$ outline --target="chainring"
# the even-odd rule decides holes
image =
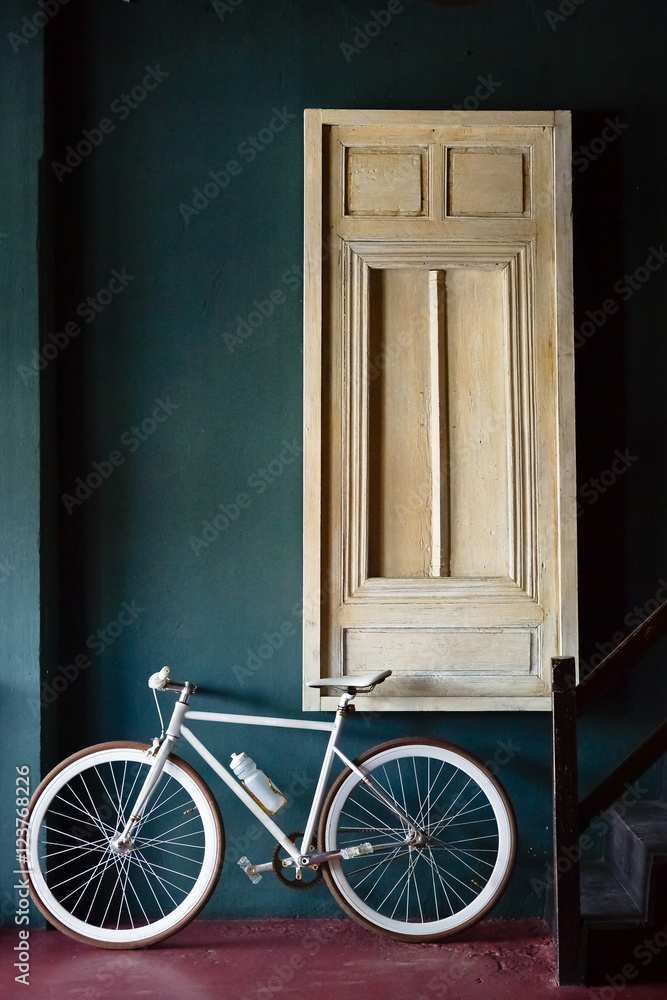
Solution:
[[[300,869],[302,879],[296,879],[296,867],[283,868],[282,863],[283,857],[290,857],[281,845],[277,843],[272,859],[273,869],[280,882],[290,888],[301,890],[313,888],[319,883],[322,877],[322,867],[318,866],[316,870],[310,867],[304,867]],[[303,837],[303,832],[295,832],[287,836],[291,841],[296,842],[297,838]]]

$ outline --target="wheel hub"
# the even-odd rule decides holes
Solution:
[[[118,839],[110,841],[110,847],[112,852],[120,855],[125,854],[135,849],[135,842],[130,838],[124,840]]]

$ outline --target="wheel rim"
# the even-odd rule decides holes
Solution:
[[[404,937],[442,936],[475,921],[487,910],[503,887],[512,862],[513,826],[505,801],[491,777],[473,762],[446,747],[412,745],[385,749],[360,764],[376,786],[392,798],[426,835],[423,845],[405,844],[411,834],[408,825],[377,800],[354,772],[345,778],[332,801],[324,823],[325,850],[336,850],[366,842],[372,845],[390,844],[395,846],[347,860],[337,859],[328,863],[330,876],[347,905],[373,926]]]
[[[190,915],[216,877],[219,840],[213,814],[201,787],[183,768],[168,760],[159,783],[136,830],[133,850],[119,855],[111,845],[124,826],[150,764],[141,749],[101,750],[71,763],[55,776],[37,801],[31,815],[27,846],[30,879],[34,890],[51,915],[72,933],[104,943],[132,944],[161,936]]]

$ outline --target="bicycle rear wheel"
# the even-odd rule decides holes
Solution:
[[[320,850],[332,851],[369,844],[374,850],[348,859],[338,858],[325,863],[323,872],[331,892],[345,911],[357,921],[390,937],[406,941],[426,941],[447,938],[480,919],[495,904],[505,887],[514,861],[515,835],[511,807],[499,783],[481,764],[455,746],[435,739],[398,739],[369,750],[355,762],[368,777],[368,783],[347,768],[332,786],[323,808],[319,829]],[[374,788],[390,799],[422,831],[419,837],[412,836],[410,826],[377,798]]]
[[[132,838],[134,849],[119,854],[111,845],[124,827],[151,764],[143,744],[124,742],[93,746],[68,758],[47,775],[34,793],[24,826],[27,862],[22,864],[34,901],[46,918],[64,933],[80,941],[106,948],[139,948],[161,940],[185,926],[204,906],[214,889],[222,867],[224,835],[219,809],[207,785],[188,764],[172,756],[167,760],[164,770]]]

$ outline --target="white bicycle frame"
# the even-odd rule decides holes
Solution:
[[[423,833],[405,813],[394,799],[387,796],[376,783],[371,784],[368,775],[345,755],[337,745],[345,716],[349,713],[348,703],[355,697],[356,692],[344,692],[341,696],[334,722],[324,722],[198,711],[189,710],[189,697],[197,688],[189,682],[182,684],[168,681],[162,690],[181,691],[181,696],[175,706],[163,741],[154,756],[153,765],[140,791],[127,824],[114,844],[120,852],[131,849],[132,832],[140,819],[162,772],[165,763],[177,739],[182,735],[193,748],[212,768],[237,797],[254,815],[288,853],[292,861],[287,861],[287,866],[306,867],[339,856],[340,852],[311,853],[309,849],[325,796],[327,784],[335,756],[363,780],[371,792],[399,818],[409,832],[405,843],[419,842]],[[323,731],[330,734],[304,833],[301,853],[295,844],[261,807],[242,785],[183,723],[187,720]],[[250,865],[246,870],[250,876],[272,868],[272,861],[259,865]],[[396,850],[397,844],[396,839],[392,843],[373,845],[373,853],[383,850]]]

